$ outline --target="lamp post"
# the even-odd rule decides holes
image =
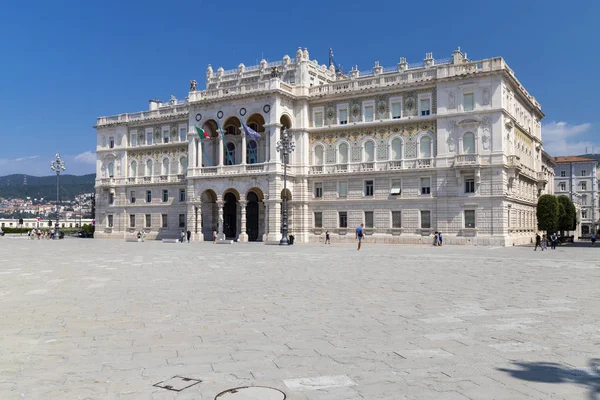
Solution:
[[[59,153],[56,153],[55,158],[52,162],[51,160],[50,168],[56,173],[57,179],[57,194],[56,213],[56,217],[55,234],[54,239],[58,239],[59,235],[59,179],[60,173],[66,169],[64,161],[61,158]]]
[[[295,150],[295,145],[289,136],[285,127],[282,132],[282,136],[281,140],[277,142],[276,150],[283,155],[284,169],[284,186],[283,207],[282,230],[282,237],[280,241],[279,245],[288,245],[288,235],[287,212],[287,167],[289,155]]]

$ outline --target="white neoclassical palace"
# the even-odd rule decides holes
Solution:
[[[172,98],[167,104],[152,100],[148,111],[97,118],[97,238],[122,238],[144,229],[148,238],[178,237],[182,230],[191,231],[193,240],[210,240],[213,231],[239,241],[278,241],[281,236],[283,165],[276,146],[285,127],[297,146],[289,159],[287,195],[290,233],[301,243],[321,241],[328,230],[334,243],[354,240],[354,228],[364,222],[368,241],[383,243],[430,243],[433,231],[443,231],[445,243],[505,245],[529,243],[536,230],[535,204],[540,193],[552,192],[554,162],[542,149],[540,105],[525,89],[501,57],[472,61],[459,48],[447,60],[436,60],[429,52],[422,63],[408,64],[403,56],[395,67],[385,68],[376,63],[372,70],[360,71],[356,67],[346,74],[310,59],[308,50],[297,49],[294,59],[286,55],[282,60],[248,67],[241,64],[234,70],[206,69],[206,90],[198,90],[193,80],[185,102]],[[246,134],[242,123],[261,134],[257,139]],[[207,137],[198,135],[196,126],[204,130]]]

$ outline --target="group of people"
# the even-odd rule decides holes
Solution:
[[[536,234],[534,251],[537,251],[537,248],[540,247],[542,251],[547,250],[548,241],[550,241],[551,247],[552,250],[556,249],[557,244],[558,246],[560,236],[559,236],[556,232],[551,234],[549,239],[545,234],[544,234],[540,236],[540,233]]]
[[[434,236],[433,245],[436,246],[442,246],[443,242],[442,233],[441,231],[435,231]]]
[[[28,235],[29,239],[33,240],[37,238],[38,240],[47,239],[54,239],[55,234],[55,230],[54,229],[42,231],[43,230],[33,228],[30,232],[29,230]]]
[[[190,243],[191,235],[191,231],[187,230],[187,232],[183,231],[181,233],[180,241],[181,243],[185,243],[187,236],[187,242]]]
[[[142,241],[143,242],[145,238],[146,235],[144,231],[138,231],[136,236],[137,236],[138,241]]]

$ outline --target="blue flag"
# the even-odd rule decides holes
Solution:
[[[246,135],[253,139],[257,139],[261,137],[261,135],[257,132],[255,131],[251,128],[246,125],[247,124],[242,123],[242,125]]]

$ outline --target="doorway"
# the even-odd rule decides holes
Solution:
[[[224,229],[223,231],[227,239],[237,239],[237,200],[236,196],[232,193],[228,193],[225,195],[224,216]]]
[[[248,241],[258,241],[259,225],[259,210],[258,197],[255,192],[250,192],[247,196],[246,219],[247,231],[248,237]]]

